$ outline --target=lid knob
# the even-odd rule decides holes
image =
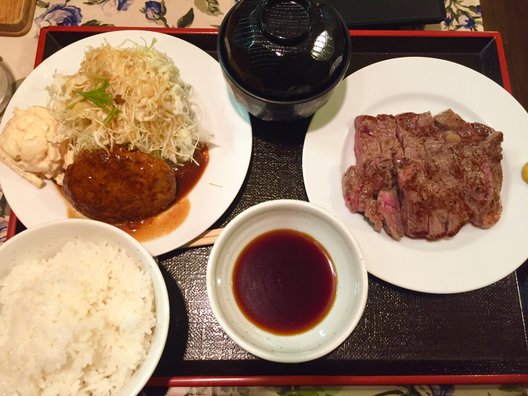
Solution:
[[[310,3],[304,0],[267,0],[263,6],[260,20],[262,32],[269,40],[279,44],[292,44],[301,41],[306,38],[309,33],[312,22],[310,11]]]

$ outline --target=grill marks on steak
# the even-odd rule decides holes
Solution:
[[[439,239],[443,237],[455,235],[465,223],[469,222],[469,214],[464,205],[463,190],[459,181],[460,174],[458,152],[461,140],[454,144],[446,141],[445,132],[435,125],[435,121],[430,113],[417,114],[411,113],[406,113],[397,116],[397,127],[396,132],[404,150],[404,159],[396,170],[397,174],[397,183],[402,203],[402,215],[405,225],[405,234],[410,237],[416,238]],[[451,141],[456,142],[456,138],[450,137]]]
[[[464,201],[469,207],[472,215],[470,222],[475,225],[484,228],[488,228],[492,226],[499,220],[501,213],[500,193],[503,177],[501,164],[502,152],[501,144],[503,140],[503,134],[481,123],[466,123],[452,111],[446,111],[435,118],[438,125],[445,130],[454,132],[461,136],[459,159],[459,170],[458,175],[463,178],[464,192]]]
[[[426,238],[432,240],[454,235],[468,222],[483,228],[489,228],[498,221],[501,213],[500,191],[502,183],[502,133],[479,123],[467,123],[450,109],[434,117],[429,113],[405,113],[397,115],[360,116],[355,119],[355,151],[357,163],[349,168],[343,177],[343,192],[346,204],[354,212],[363,212],[376,230],[383,229],[397,241],[405,235],[414,238]]]
[[[389,217],[389,204],[385,205],[383,201],[383,196],[379,198],[379,191],[390,191],[394,185],[394,164],[403,158],[402,148],[394,132],[396,127],[395,117],[390,115],[380,115],[376,117],[368,116],[360,116],[356,118],[355,123],[356,132],[355,137],[355,153],[359,165],[350,167],[344,176],[343,181],[344,196],[348,207],[355,212],[364,212],[366,216],[372,223],[376,230],[380,231],[383,226],[385,217]]]

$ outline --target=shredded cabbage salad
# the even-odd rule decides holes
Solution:
[[[50,98],[49,107],[53,110],[60,122],[62,131],[71,135],[74,153],[88,149],[105,148],[110,149],[117,145],[123,145],[131,149],[139,150],[180,165],[192,159],[196,147],[207,140],[208,135],[199,124],[195,105],[191,101],[192,87],[181,79],[179,71],[170,58],[154,48],[155,40],[149,45],[134,43],[113,47],[106,43],[99,47],[90,47],[86,52],[78,72],[72,75],[55,75],[55,85],[48,87]]]

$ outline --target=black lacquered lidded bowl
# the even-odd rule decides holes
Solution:
[[[291,120],[310,116],[326,103],[336,85],[343,79],[350,61],[350,41],[347,27],[338,12],[331,6],[320,0],[242,0],[231,9],[223,20],[218,37],[218,56],[226,79],[237,100],[253,115],[264,120]]]

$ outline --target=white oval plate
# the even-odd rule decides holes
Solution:
[[[49,98],[46,87],[52,84],[55,73],[72,74],[77,71],[88,46],[96,47],[106,42],[112,45],[126,45],[127,40],[149,44],[156,38],[155,48],[168,55],[179,69],[183,80],[193,86],[193,101],[198,105],[201,123],[213,136],[209,146],[210,161],[200,180],[188,196],[191,206],[189,214],[183,223],[170,234],[142,243],[150,253],[156,256],[180,247],[206,231],[225,211],[236,196],[246,176],[252,149],[252,133],[248,114],[237,105],[230,95],[218,63],[208,54],[199,48],[183,40],[162,33],[137,30],[124,30],[94,35],[76,42],[58,51],[42,62],[24,81],[15,93],[7,108],[0,125],[0,132],[4,129],[5,124],[11,117],[15,107],[23,109],[33,105],[47,105]],[[67,205],[57,189],[50,181],[43,189],[37,189],[4,165],[0,163],[0,183],[9,205],[22,223],[28,228],[50,221],[67,218]]]
[[[458,64],[434,58],[406,57],[383,61],[366,67],[350,75],[339,85],[330,101],[314,116],[305,139],[303,154],[303,175],[309,201],[330,211],[346,224],[356,237],[364,254],[368,272],[387,282],[411,290],[433,293],[452,293],[468,291],[489,285],[512,273],[528,258],[528,185],[522,181],[520,174],[523,164],[528,161],[528,114],[510,94],[492,80],[473,70]],[[502,164],[504,175],[502,191],[503,214],[498,223],[486,231],[467,224],[454,238],[431,242],[404,238],[399,242],[392,239],[384,232],[378,234],[361,215],[350,212],[345,205],[341,189],[341,177],[349,166],[355,163],[353,118],[362,114],[396,114],[408,111],[438,113],[450,107],[467,121],[484,123],[504,133],[503,151],[504,157]]]

